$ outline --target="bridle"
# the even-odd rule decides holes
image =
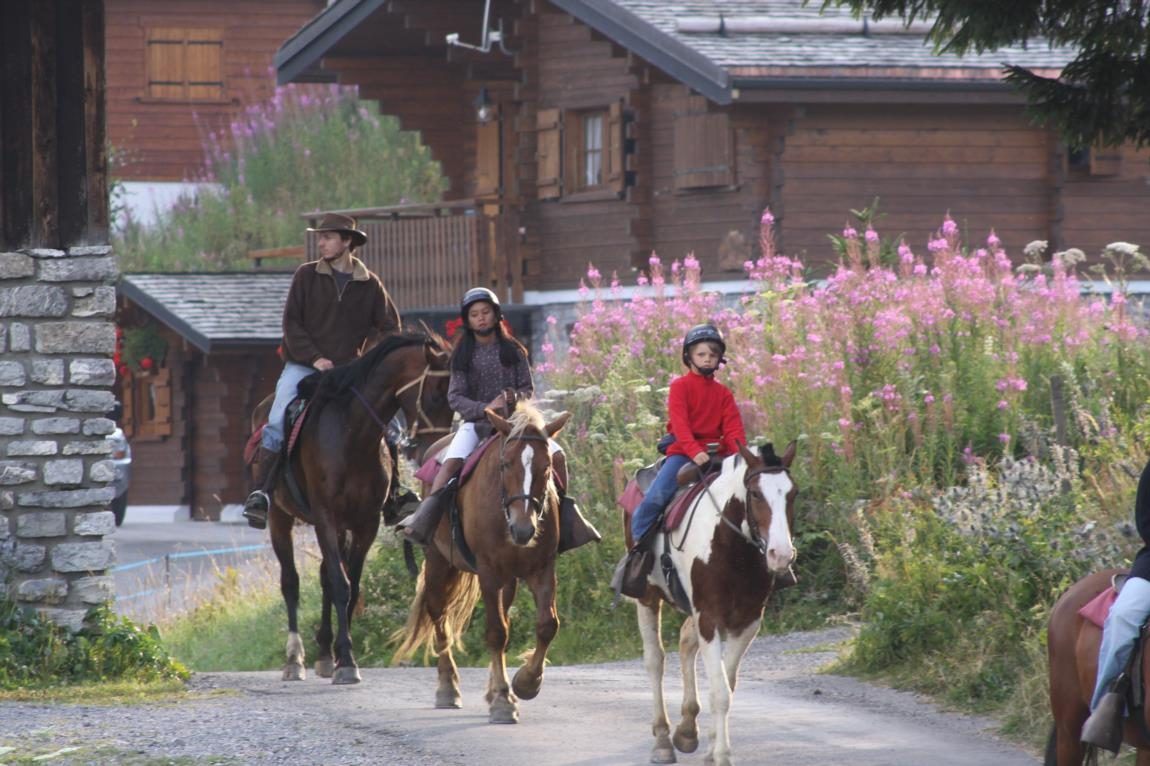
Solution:
[[[428,364],[420,376],[408,382],[396,390],[394,394],[398,402],[400,396],[410,388],[418,386],[416,402],[416,417],[410,425],[408,431],[404,434],[404,438],[409,441],[413,441],[421,434],[445,434],[451,431],[451,426],[442,427],[434,425],[426,413],[422,405],[424,385],[429,377],[449,377],[451,373],[447,370],[433,370]]]
[[[749,543],[757,548],[765,556],[767,552],[767,542],[763,540],[758,522],[750,510],[750,501],[748,496],[748,500],[744,503],[746,520],[750,535],[743,533],[741,526],[737,526],[724,515],[721,515],[721,520]],[[749,496],[751,489],[751,484],[753,480],[762,475],[786,474],[790,478],[789,469],[783,466],[762,466],[747,471],[743,479],[744,488]]]
[[[711,494],[709,486],[703,488],[719,513],[720,521],[726,525],[747,542],[759,550],[761,554],[766,555],[767,551],[767,542],[763,539],[758,522],[750,511],[750,503],[749,499],[744,503],[746,520],[749,534],[743,532],[742,527],[729,520],[723,513],[723,509]],[[790,478],[789,468],[781,466],[762,466],[747,470],[743,478],[744,489],[749,497],[751,490],[751,484],[753,480],[762,475],[785,473]],[[698,506],[697,501],[691,511],[679,543],[675,546],[677,550],[682,551],[684,545]]]
[[[512,436],[505,436],[501,447],[500,458],[500,477],[502,510],[508,523],[510,524],[510,507],[515,502],[521,500],[534,512],[542,516],[543,510],[541,501],[530,494],[524,493],[507,496],[506,491],[506,484],[504,480],[505,466],[504,454],[508,443],[512,441],[536,441],[548,444],[549,440],[546,436],[534,434]]]

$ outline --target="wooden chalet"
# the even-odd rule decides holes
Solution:
[[[130,332],[146,328],[164,339],[165,352],[152,370],[121,375],[119,396],[123,407],[122,426],[133,447],[132,482],[129,491],[129,504],[166,507],[196,519],[218,519],[224,506],[244,502],[248,489],[241,456],[249,433],[250,414],[255,405],[273,391],[283,365],[276,352],[282,336],[281,321],[292,274],[277,272],[192,274],[124,274],[119,285],[119,324]]]
[[[879,198],[881,234],[905,236],[920,251],[948,211],[970,242],[982,243],[992,227],[1013,255],[1034,239],[1095,254],[1113,240],[1150,243],[1148,154],[1127,148],[1070,154],[1053,131],[1033,126],[1018,95],[1000,79],[1003,61],[1055,74],[1072,56],[1041,44],[968,58],[933,54],[923,27],[852,19],[846,12],[805,7],[795,0],[337,0],[281,46],[275,60],[279,82],[335,81],[353,85],[422,136],[450,180],[447,200],[472,200],[477,214],[513,223],[498,244],[501,265],[488,284],[541,303],[549,291],[575,288],[590,261],[603,273],[643,269],[652,250],[669,260],[695,252],[709,281],[740,278],[744,260],[755,255],[760,214],[768,205],[776,218],[781,247],[825,273],[833,257],[826,235],[840,232],[856,210]]]
[[[271,98],[276,84],[269,70],[277,47],[326,5],[321,0],[105,0],[106,28],[107,138],[118,157],[113,173],[120,180],[181,182],[199,177],[207,132],[226,126],[246,105]]]

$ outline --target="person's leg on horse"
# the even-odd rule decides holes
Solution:
[[[563,488],[559,490],[560,508],[560,533],[557,553],[562,553],[579,547],[590,542],[597,542],[601,540],[601,535],[597,530],[582,514],[574,499],[568,494],[569,480],[566,457],[558,443],[549,439],[553,469],[557,487]]]
[[[261,445],[252,476],[251,492],[244,503],[243,515],[251,527],[262,530],[266,527],[270,501],[269,495],[278,477],[284,437],[284,423],[286,408],[296,396],[299,382],[315,372],[313,368],[291,362],[287,362],[276,385],[275,395],[261,437]]]
[[[1137,577],[1131,577],[1125,583],[1111,607],[1105,622],[1099,652],[1098,671],[1091,706],[1092,713],[1083,726],[1081,740],[1116,753],[1122,741],[1121,717],[1124,705],[1123,694],[1111,691],[1112,683],[1125,669],[1141,627],[1150,615],[1150,581]]]
[[[674,454],[667,457],[640,504],[636,509],[631,519],[631,529],[634,548],[640,547],[648,533],[655,524],[679,486],[677,478],[680,469],[692,460],[684,455]]]
[[[424,546],[429,545],[444,513],[447,509],[447,503],[441,502],[442,496],[456,478],[466,459],[478,444],[479,439],[476,433],[474,423],[463,423],[444,452],[441,465],[429,492],[412,515],[400,521],[397,527],[408,541]]]

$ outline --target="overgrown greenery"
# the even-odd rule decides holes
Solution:
[[[204,149],[204,171],[196,193],[186,195],[148,227],[122,215],[112,240],[123,271],[183,271],[251,269],[249,250],[302,245],[304,221],[299,215],[306,211],[362,208],[437,200],[445,185],[438,165],[415,133],[401,131],[397,118],[379,114],[376,102],[359,100],[355,87],[282,85],[268,103],[252,105],[222,133],[208,133]],[[116,155],[123,164],[132,158]]]
[[[130,621],[113,615],[105,604],[88,612],[84,629],[73,632],[5,598],[0,598],[0,690],[37,689],[61,685],[118,682],[154,682],[187,679],[188,670],[170,657],[155,627],[143,629]]]

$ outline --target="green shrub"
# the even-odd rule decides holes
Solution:
[[[115,617],[106,605],[89,610],[83,629],[73,632],[7,599],[0,598],[0,689],[11,689],[109,681],[155,681],[188,678],[188,670],[171,659],[161,641],[158,630],[153,626],[143,629],[126,619]]]

